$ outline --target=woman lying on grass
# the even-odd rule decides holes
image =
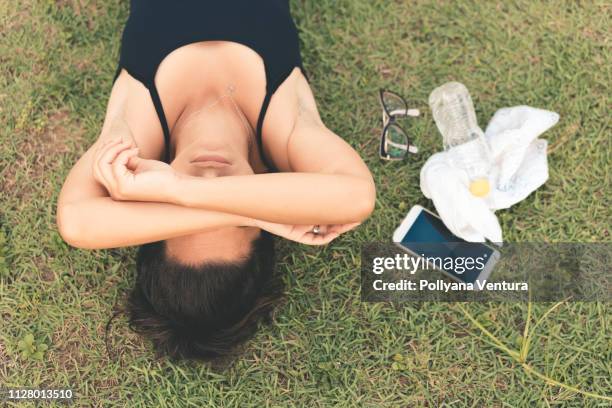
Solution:
[[[58,228],[65,241],[74,247],[92,249],[140,245],[137,258],[137,279],[128,301],[130,327],[152,340],[158,354],[178,358],[210,359],[228,354],[237,345],[253,335],[261,318],[267,317],[282,291],[274,271],[274,248],[272,234],[306,244],[322,246],[362,222],[374,210],[375,188],[370,172],[357,153],[322,123],[300,60],[297,34],[286,1],[252,2],[247,0],[230,2],[187,1],[176,10],[170,1],[132,0],[130,17],[124,30],[120,61],[99,138],[73,166],[61,191],[57,211]]]

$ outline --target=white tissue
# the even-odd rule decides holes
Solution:
[[[485,197],[480,198],[470,194],[468,174],[452,164],[447,152],[440,152],[431,156],[424,165],[420,174],[420,186],[424,195],[433,200],[436,210],[450,231],[462,239],[472,242],[481,242],[486,239],[498,243],[502,242],[502,231],[494,211],[507,208],[523,200],[532,192],[541,186],[548,178],[547,153],[546,155],[547,141],[537,137],[543,133],[559,121],[558,113],[526,106],[499,109],[488,124],[485,134],[491,148],[493,167],[489,178],[492,184],[490,193]]]

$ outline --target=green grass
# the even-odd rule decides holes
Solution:
[[[499,107],[525,104],[557,111],[562,119],[544,136],[550,143],[550,181],[524,201],[499,214],[506,241],[610,242],[610,65],[610,6],[601,1],[514,1],[510,2],[337,0],[292,1],[293,12],[301,32],[303,55],[325,123],[357,148],[375,175],[379,194],[375,213],[367,223],[322,249],[283,242],[279,264],[287,284],[287,300],[277,311],[275,325],[263,328],[238,360],[225,370],[216,372],[201,364],[154,361],[149,346],[129,330],[123,317],[117,319],[110,334],[116,358],[108,358],[104,345],[104,324],[133,282],[134,248],[94,251],[75,250],[62,243],[55,229],[55,202],[69,168],[98,135],[116,64],[121,29],[128,12],[125,0],[4,1],[0,2],[0,227],[7,240],[0,247],[0,386],[72,387],[77,395],[77,406],[189,406],[309,406],[587,407],[610,406],[610,401],[592,398],[544,382],[501,349],[463,313],[460,305],[443,303],[363,304],[359,296],[359,256],[362,243],[387,240],[409,206],[417,203],[433,208],[418,189],[419,170],[428,155],[440,149],[441,142],[425,103],[431,89],[448,80],[462,81],[470,89],[482,127]],[[594,393],[612,396],[612,353],[609,304],[572,302],[560,305],[535,329],[527,357],[530,367],[552,378]],[[407,123],[423,153],[403,163],[380,163],[376,154],[380,119],[376,93],[379,86],[397,90],[426,112],[423,120]],[[505,344],[518,351],[527,316],[526,304],[465,304],[463,308]],[[18,342],[29,334],[48,347],[41,360],[20,356]],[[532,325],[552,305],[534,304]]]

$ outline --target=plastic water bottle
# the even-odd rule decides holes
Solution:
[[[436,124],[443,138],[444,149],[449,153],[453,165],[466,171],[470,180],[469,192],[478,197],[484,197],[490,192],[489,176],[491,168],[491,157],[490,148],[482,130],[479,128],[472,100],[467,89],[463,84],[456,82],[448,82],[432,91],[429,97],[429,104]]]

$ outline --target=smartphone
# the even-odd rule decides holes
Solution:
[[[473,284],[475,289],[479,288],[476,282],[484,283],[489,277],[500,256],[499,251],[483,243],[475,243],[466,241],[452,234],[436,214],[416,204],[410,210],[398,228],[394,231],[393,238],[394,243],[411,254],[422,258],[427,265],[427,269],[436,269],[458,282]]]

